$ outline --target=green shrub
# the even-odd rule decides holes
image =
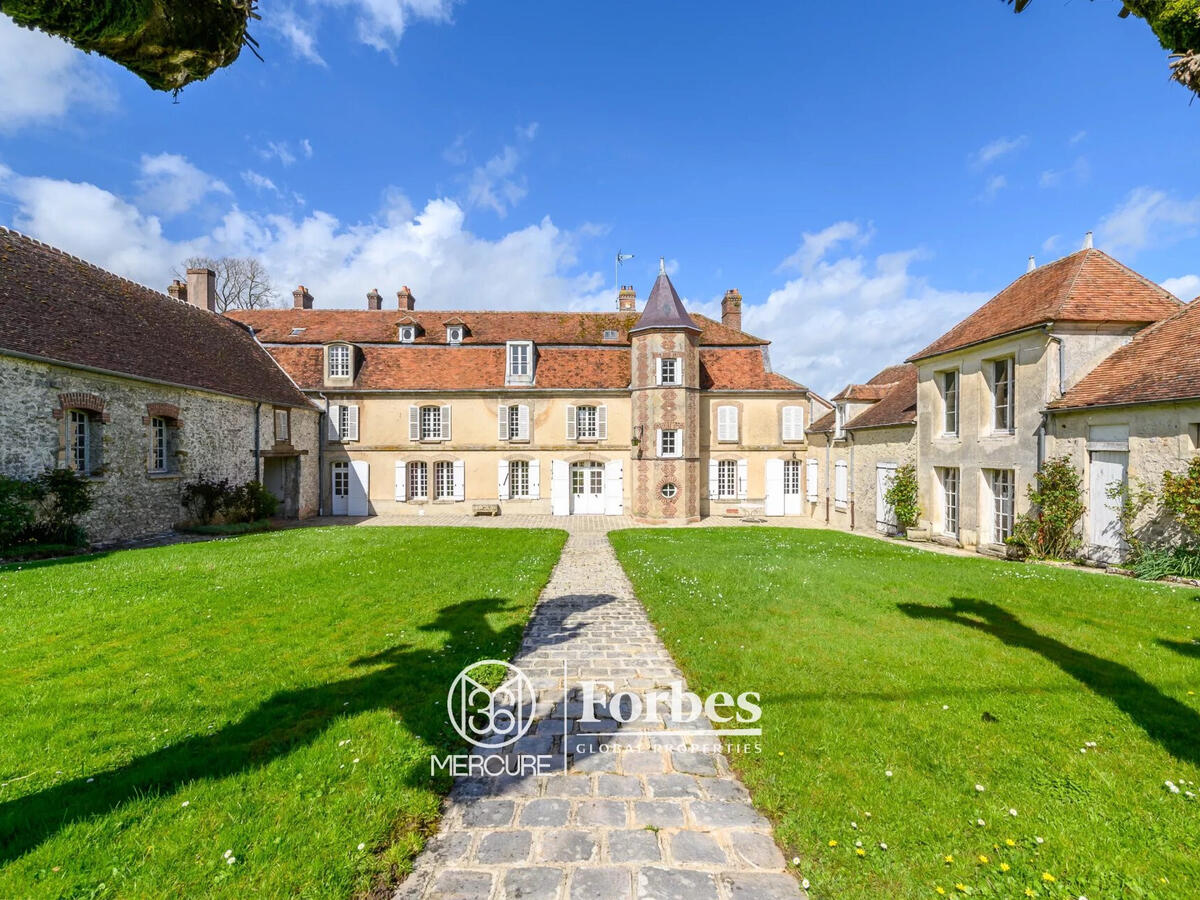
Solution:
[[[278,509],[278,499],[259,481],[250,481],[236,489],[233,493],[230,500],[227,519],[234,522],[253,522],[274,516]]]
[[[1067,559],[1081,544],[1079,526],[1086,510],[1083,500],[1081,476],[1067,455],[1046,460],[1027,491],[1032,508],[1017,521],[1010,543],[1037,558]]]
[[[11,547],[30,540],[36,519],[36,514],[33,504],[38,498],[38,484],[34,482],[4,476],[0,476],[0,548]]]
[[[227,479],[216,480],[201,476],[183,485],[182,503],[194,519],[201,524],[211,524],[221,513],[233,489]]]
[[[212,525],[219,517],[225,523],[251,522],[269,518],[278,511],[278,499],[258,481],[251,481],[238,486],[232,485],[227,479],[215,480],[202,476],[183,486],[183,503],[195,521],[202,525]]]
[[[1190,546],[1196,546],[1200,541],[1200,455],[1196,455],[1192,459],[1186,472],[1181,474],[1168,471],[1163,474],[1162,491],[1162,506],[1183,531],[1186,543]]]
[[[1149,580],[1156,580],[1171,576],[1194,579],[1200,579],[1200,550],[1183,547],[1177,547],[1168,549],[1155,549],[1145,550],[1139,558],[1133,562],[1131,568],[1138,578]]]
[[[87,478],[69,469],[50,469],[33,479],[26,480],[0,477],[0,547],[14,549],[33,544],[52,544],[76,547],[86,543],[86,533],[76,520],[92,508],[91,484]]]
[[[1145,510],[1154,506],[1158,500],[1153,488],[1140,481],[1135,484],[1116,482],[1110,484],[1106,490],[1106,497],[1117,503],[1118,518],[1124,541],[1128,549],[1128,561],[1131,565],[1141,558],[1146,551],[1146,545],[1143,536],[1144,529],[1137,526],[1137,521]]]
[[[916,526],[920,520],[921,512],[919,501],[919,485],[916,468],[913,464],[905,464],[897,467],[890,485],[884,496],[884,500],[893,510],[899,527],[906,530]]]

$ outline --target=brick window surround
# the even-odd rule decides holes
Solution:
[[[111,418],[106,410],[104,401],[99,395],[85,392],[70,392],[59,394],[59,407],[53,410],[53,417],[58,420],[63,419],[67,410],[74,409],[86,411],[97,415],[101,422],[107,424]]]
[[[162,402],[146,403],[146,414],[143,418],[143,424],[149,425],[152,418],[158,417],[170,420],[177,427],[179,423],[180,415],[180,410],[178,406],[173,404]]]

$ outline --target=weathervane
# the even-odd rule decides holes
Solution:
[[[634,254],[630,253],[626,254],[618,250],[615,258],[614,271],[614,278],[615,288],[619,294],[620,291],[619,266],[625,261],[634,258]]]

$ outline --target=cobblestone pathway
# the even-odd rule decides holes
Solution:
[[[394,900],[510,900],[621,900],[779,900],[805,897],[774,843],[769,822],[753,809],[746,790],[732,774],[725,756],[700,731],[711,727],[705,719],[692,724],[667,719],[654,729],[640,723],[622,728],[598,705],[593,723],[585,721],[580,681],[593,680],[640,693],[682,679],[622,571],[602,529],[573,532],[528,625],[516,664],[531,680],[538,694],[533,728],[505,753],[554,756],[554,774],[464,778],[456,781],[438,835],[431,839],[409,878],[397,890]],[[569,764],[563,772],[563,742]]]

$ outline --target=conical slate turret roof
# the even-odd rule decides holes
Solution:
[[[661,271],[653,287],[642,315],[629,333],[632,334],[642,330],[666,328],[675,329],[686,329],[698,332],[701,330],[690,317],[665,271]]]

